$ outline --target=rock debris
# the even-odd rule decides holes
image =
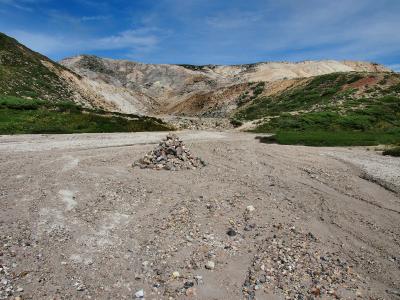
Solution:
[[[142,159],[140,159],[133,164],[134,167],[137,166],[143,169],[146,168],[157,170],[168,170],[173,171],[195,169],[205,166],[205,162],[201,159],[192,155],[190,151],[185,145],[181,139],[175,134],[170,133],[151,151],[145,155]]]

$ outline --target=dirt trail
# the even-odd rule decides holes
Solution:
[[[20,296],[25,299],[135,299],[135,294],[142,289],[146,299],[281,299],[333,298],[352,299],[398,299],[400,292],[400,195],[361,177],[363,173],[381,169],[389,182],[399,175],[399,159],[388,158],[360,149],[299,147],[262,144],[251,135],[241,133],[188,131],[178,133],[193,153],[208,162],[206,167],[196,170],[174,172],[132,168],[131,164],[148,152],[165,133],[1,136],[0,141],[0,298]],[[210,261],[216,266],[210,269],[204,267]],[[375,167],[368,170],[368,161],[373,162]]]

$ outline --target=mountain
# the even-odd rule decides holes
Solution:
[[[280,80],[316,76],[336,72],[389,72],[390,70],[383,66],[374,63],[347,61],[307,61],[295,63],[281,62],[276,62],[229,66],[215,65],[198,66],[186,65],[146,64],[123,60],[107,59],[89,55],[82,55],[62,60],[61,64],[91,81],[91,85],[105,98],[113,103],[123,112],[137,111],[150,114],[176,114],[194,116],[198,115],[219,116],[227,116],[237,107],[236,102],[237,97],[247,89],[252,82],[264,81],[271,82]],[[218,110],[213,109],[220,101],[224,101],[224,107]]]
[[[260,83],[254,87],[252,95],[243,94],[240,106],[233,116],[233,123],[240,125],[244,123],[246,128],[262,133],[276,133],[273,139],[283,144],[297,144],[318,146],[395,144],[400,143],[400,74],[383,72],[341,72],[300,79],[284,80],[280,85]]]
[[[172,129],[159,119],[149,117],[112,113],[108,111],[118,111],[117,107],[101,95],[97,93],[93,87],[96,84],[42,55],[31,50],[19,43],[14,39],[0,33],[0,134],[33,133],[71,133],[94,132],[120,132],[166,130]]]
[[[40,99],[52,102],[72,101],[87,107],[101,108],[108,110],[118,110],[113,104],[97,94],[90,85],[91,82],[61,65],[38,53],[33,51],[21,44],[16,40],[0,32],[0,95],[5,96],[14,96],[29,99]]]
[[[303,82],[305,79],[338,72],[385,73],[390,74],[390,70],[381,65],[367,62],[343,61],[307,61],[295,63],[283,62],[269,62],[231,66],[215,65],[196,66],[190,65],[147,64],[123,60],[116,60],[87,55],[82,55],[65,59],[57,63],[44,56],[29,49],[12,38],[0,33],[0,95],[21,97],[27,99],[41,99],[53,102],[72,101],[88,108],[98,108],[108,111],[156,116],[161,115],[221,117],[230,117],[261,96],[266,96],[281,92],[293,85]]]

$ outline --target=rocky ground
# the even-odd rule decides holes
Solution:
[[[207,130],[220,131],[222,130],[233,129],[234,127],[228,118],[208,118],[194,117],[172,116],[165,115],[163,116],[155,116],[170,124],[179,130]]]
[[[0,299],[7,299],[319,299],[400,299],[400,195],[366,179],[370,173],[384,182],[388,181],[398,187],[400,160],[360,148],[318,148],[262,144],[250,134],[223,132],[177,132],[191,151],[208,163],[205,167],[194,170],[170,171],[132,168],[132,163],[154,148],[165,133],[0,136]],[[366,168],[369,161],[375,163],[373,168]]]

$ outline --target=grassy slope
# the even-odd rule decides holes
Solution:
[[[42,61],[49,63],[55,68],[59,70],[65,69],[60,65],[51,61],[46,57],[27,48],[13,39],[4,34],[0,33],[0,95],[5,95],[21,97],[27,97],[44,99],[52,101],[71,100],[72,94],[67,85],[58,75],[43,64]]]
[[[160,131],[173,130],[169,126],[160,120],[155,118],[134,116],[135,115],[116,115],[104,112],[85,109],[70,102],[60,102],[54,103],[38,100],[29,100],[7,96],[2,96],[0,99],[0,134],[46,133],[53,133],[118,132],[155,131]]]
[[[283,144],[299,144],[321,146],[346,145],[371,145],[396,143],[400,141],[400,76],[396,74],[346,73],[335,73],[312,78],[304,85],[293,88],[273,97],[261,97],[256,99],[237,113],[234,118],[241,120],[252,120],[266,117],[255,130],[255,132],[270,133],[277,133],[272,139]]]
[[[148,117],[143,117],[83,109],[73,103],[73,92],[63,78],[57,74],[66,68],[50,60],[46,57],[31,50],[4,34],[0,33],[0,134],[39,133],[72,133],[95,132],[129,132],[140,131],[171,130],[172,128],[160,120]],[[88,63],[93,63],[89,56]]]

